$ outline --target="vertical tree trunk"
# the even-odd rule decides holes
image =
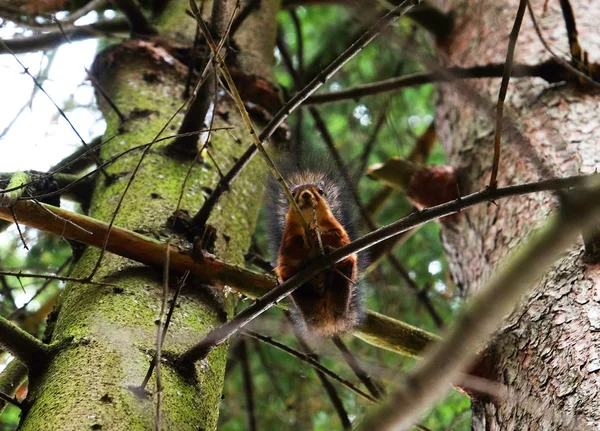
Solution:
[[[600,422],[599,390],[600,295],[600,266],[587,264],[583,257],[583,244],[577,244],[558,261],[540,281],[534,292],[525,299],[521,308],[513,313],[490,346],[495,360],[496,380],[508,386],[512,396],[498,405],[491,402],[474,402],[473,425],[475,430],[520,429],[555,430],[569,423],[573,429],[582,429],[586,423],[597,429]],[[597,94],[566,87],[548,90],[548,84],[540,79],[511,79],[504,112],[520,131],[524,140],[508,125],[503,134],[499,184],[503,186],[546,178],[589,173],[600,166],[600,130],[598,126],[599,100]],[[548,193],[515,197],[498,203],[478,206],[463,213],[458,224],[443,228],[443,238],[454,279],[468,295],[476,292],[512,249],[526,239],[530,230],[540,223],[557,202]],[[464,182],[463,194],[482,188],[489,182],[493,149],[493,107],[498,99],[499,79],[482,79],[475,82],[441,85],[437,111],[438,129],[452,164],[461,168]],[[451,64],[470,66],[505,61],[509,34],[515,18],[518,0],[497,2],[475,3],[460,1],[445,1],[443,6],[458,11],[456,30],[445,49]],[[600,10],[595,2],[572,0],[582,47],[590,52],[590,61],[597,61],[600,56],[600,41],[597,34]],[[548,11],[544,13],[544,0],[531,2],[547,40],[561,53],[569,52],[565,26],[558,1],[547,3]],[[549,55],[540,42],[526,12],[516,48],[515,61],[533,64],[548,59]],[[486,107],[476,100],[475,93],[493,102]]]
[[[55,317],[52,342],[62,343],[45,371],[31,378],[29,408],[24,417],[23,430],[67,430],[71,429],[138,430],[155,429],[155,395],[137,397],[131,389],[141,384],[155,350],[156,324],[162,299],[161,268],[153,268],[107,253],[94,280],[116,285],[112,287],[68,282]],[[95,61],[94,72],[111,98],[128,118],[123,124],[105,103],[100,104],[107,123],[106,139],[115,137],[101,149],[101,159],[106,160],[132,147],[151,142],[181,104],[187,68],[170,54],[164,45],[150,41],[132,40],[109,46]],[[195,377],[185,376],[172,366],[171,359],[192,345],[231,314],[231,303],[220,292],[193,279],[183,290],[164,345],[162,428],[179,431],[216,429],[226,358],[226,346],[217,349],[195,368]],[[165,224],[176,207],[182,185],[191,160],[174,156],[164,151],[170,140],[153,145],[127,194],[115,222],[119,226],[176,243],[184,243]],[[256,181],[262,170],[256,159],[245,171],[215,210],[209,222],[217,228],[216,254],[222,259],[243,264],[243,252],[248,248],[260,203],[261,183]],[[237,33],[238,62],[245,73],[270,80],[276,31],[275,14],[279,6],[278,0],[261,1],[260,10],[249,17]],[[211,154],[225,173],[250,142],[236,108],[227,97],[218,102],[215,127],[232,126],[231,133],[215,132],[212,136]],[[106,221],[110,219],[141,154],[139,150],[128,154],[106,169],[114,181],[98,176],[89,211],[91,216]],[[188,0],[171,0],[156,23],[162,38],[191,45],[196,23],[184,12],[189,6]],[[218,171],[210,161],[196,165],[185,190],[182,207],[194,214],[204,201],[203,187],[214,187],[219,177]],[[88,247],[78,262],[73,277],[86,277],[99,257],[99,250]],[[182,118],[180,113],[161,136],[176,133]],[[154,393],[153,378],[147,388]]]

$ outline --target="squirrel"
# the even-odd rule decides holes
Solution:
[[[299,216],[290,206],[280,186],[273,179],[267,189],[269,196],[267,207],[270,236],[269,240],[272,252],[277,256],[275,271],[280,283],[290,278],[320,256],[350,243],[355,230],[349,198],[337,183],[336,177],[321,167],[316,169],[289,169],[281,173],[291,186],[290,190],[311,233],[312,241],[308,241]],[[353,254],[318,275],[292,292],[291,297],[297,309],[293,314],[295,322],[312,335],[327,337],[337,335],[349,331],[359,324],[363,314],[361,288],[358,278],[359,268],[359,260],[357,254]]]

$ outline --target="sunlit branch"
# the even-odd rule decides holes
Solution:
[[[70,25],[63,26],[63,30],[69,37],[71,41],[76,41],[100,37],[107,37],[111,38],[115,37],[113,33],[121,33],[129,31],[129,22],[124,18],[119,17],[109,20],[99,20],[95,23],[91,24],[78,26]],[[62,33],[59,28],[39,35],[9,39],[3,41],[7,48],[17,54],[52,49],[66,42]],[[0,54],[9,52],[5,47],[0,46]]]

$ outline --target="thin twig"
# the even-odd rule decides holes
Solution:
[[[262,348],[262,344],[257,340],[253,340],[254,342],[254,349],[260,363],[268,377],[269,381],[270,387],[274,389],[275,393],[279,396],[280,399],[285,405],[287,396],[282,388],[279,380],[274,372],[274,367],[268,363]]]
[[[23,69],[24,72],[32,79],[34,83],[40,90],[50,101],[55,107],[58,111],[61,116],[68,124],[73,131],[77,136],[83,146],[89,149],[89,146],[68,118],[62,108],[61,109],[58,105],[37,80],[29,71],[27,67],[21,62],[13,51],[8,47],[4,41],[0,40],[0,45],[2,45],[5,50],[8,51]],[[109,179],[110,177],[107,172],[103,169],[100,170],[104,175],[106,179]],[[95,159],[97,165],[102,164],[93,152],[92,155]]]
[[[540,27],[539,26],[531,5],[529,1],[527,3],[530,16],[536,32],[541,42],[545,48],[552,56],[556,61],[570,72],[578,77],[579,79],[595,88],[600,88],[600,83],[596,81],[587,75],[576,68],[571,64],[558,55],[549,45],[543,35]]]
[[[185,285],[190,272],[186,270],[181,278],[178,282],[173,298],[172,298],[170,307],[162,330],[161,341],[161,347],[165,339],[170,323],[173,313],[177,303],[177,300],[182,289]],[[143,381],[141,385],[137,388],[140,392],[144,391],[153,373],[156,363],[156,353],[150,362],[149,368]]]
[[[527,3],[527,0],[520,0],[514,24],[509,37],[509,41],[502,79],[496,109],[496,125],[494,139],[494,151],[491,175],[489,185],[491,187],[497,187],[497,179],[500,157],[501,142],[504,104],[510,79],[512,64],[514,56],[514,52]]]
[[[45,291],[45,290],[51,283],[55,279],[47,279],[42,285],[30,299],[24,304],[20,307],[11,312],[7,317],[7,319],[12,320],[16,318],[20,314],[24,312],[29,304],[36,299],[39,295]],[[72,255],[66,259],[56,272],[58,276],[72,261]]]
[[[297,73],[298,77],[293,80],[301,84],[296,86],[297,89],[304,85],[305,81],[304,62],[304,42],[301,22],[299,17],[297,11],[293,9],[289,11],[295,29],[297,50],[296,54],[297,60],[297,68],[291,68]],[[297,111],[296,120],[296,124],[294,136],[294,148],[296,156],[296,160],[302,160],[303,136],[302,130],[304,119],[304,111],[301,106]],[[277,47],[285,46],[280,30],[277,35]],[[288,61],[292,64],[291,57]]]
[[[0,53],[9,52],[8,49],[17,54],[43,50],[53,49],[60,45],[64,40],[62,32],[58,30],[54,30],[47,33],[34,36],[24,37],[20,37],[3,41],[4,43],[0,48]],[[73,25],[65,26],[64,30],[69,36],[72,41],[76,41],[93,38],[101,36],[116,38],[112,33],[119,32],[124,32],[129,30],[129,22],[124,18],[119,17],[111,20],[100,20],[93,24],[77,26]]]
[[[243,338],[239,343],[236,349],[240,357],[243,382],[246,404],[246,409],[248,421],[248,429],[251,431],[256,431],[257,427],[255,409],[254,394],[252,378],[249,361],[247,343]]]
[[[10,130],[15,123],[20,117],[27,107],[31,110],[33,101],[39,89],[34,83],[33,87],[28,101],[24,104],[22,106],[12,119],[0,134],[0,139],[2,139]],[[42,84],[48,79],[48,75],[51,68],[54,62],[55,56],[55,52],[48,55],[45,54],[41,56],[40,69],[42,69],[42,64],[44,59],[48,60],[44,68],[38,74],[36,80]]]
[[[337,414],[341,422],[342,428],[346,430],[351,428],[352,426],[347,413],[341,400],[335,388],[324,373],[315,368],[315,371]],[[297,340],[303,353],[313,358],[316,362],[320,363],[319,357],[310,347],[304,337],[293,323],[290,314],[286,312],[286,316],[292,324],[292,327]]]
[[[350,367],[354,373],[369,391],[374,398],[381,400],[384,395],[380,388],[362,367],[360,363],[347,347],[340,337],[336,336],[332,338],[334,344],[342,354],[343,358]]]
[[[390,97],[382,104],[381,111],[373,129],[366,143],[365,143],[363,151],[360,157],[360,162],[358,170],[359,175],[363,175],[367,168],[369,157],[373,150],[379,134],[386,122],[388,114],[388,110],[391,103]]]
[[[112,109],[119,118],[120,122],[124,122],[127,118],[120,110],[116,105],[114,101],[110,98],[108,94],[95,76],[90,71],[87,67],[83,66],[88,78],[94,87]],[[72,42],[68,35],[65,31],[61,22],[57,20],[56,22],[59,29],[68,43],[72,45]]]
[[[158,320],[156,339],[156,351],[154,363],[155,363],[155,378],[156,412],[155,431],[161,431],[162,415],[162,395],[161,360],[164,330],[163,321],[167,305],[169,286],[170,240],[167,240],[165,247],[165,263],[163,269],[163,287],[161,307]]]
[[[366,400],[376,403],[378,401],[370,395],[358,388],[347,380],[341,377],[323,365],[319,362],[314,360],[311,355],[308,355],[297,351],[283,344],[278,342],[270,337],[265,336],[254,331],[244,330],[243,335],[254,338],[260,341],[270,345],[307,363],[324,374],[341,384],[348,389],[359,395]]]
[[[67,281],[73,282],[88,283],[100,286],[114,286],[114,283],[99,282],[89,281],[84,278],[79,278],[62,276],[47,274],[39,274],[25,273],[22,271],[14,271],[4,270],[0,269],[0,275],[14,277],[18,279],[23,278],[41,278],[50,280]]]

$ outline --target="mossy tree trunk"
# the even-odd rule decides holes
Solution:
[[[162,268],[150,268],[107,252],[93,280],[115,284],[111,287],[94,284],[68,283],[56,311],[51,341],[65,343],[55,353],[47,368],[30,380],[29,410],[24,413],[23,430],[149,430],[155,427],[155,395],[137,397],[131,389],[142,382],[155,349],[156,325],[162,299]],[[171,0],[155,23],[163,42],[132,40],[110,46],[97,56],[93,70],[108,94],[128,119],[124,124],[104,102],[100,105],[108,126],[104,138],[115,137],[102,147],[100,158],[106,160],[132,147],[151,142],[182,103],[187,67],[171,55],[163,43],[192,44],[196,23],[184,13],[189,6],[188,0]],[[214,289],[193,279],[182,291],[164,346],[165,360],[162,365],[162,430],[208,430],[216,428],[226,360],[226,345],[213,351],[206,360],[196,366],[193,378],[180,374],[168,360],[192,345],[231,314],[231,301]],[[167,220],[176,208],[183,182],[192,160],[164,151],[171,141],[163,141],[151,148],[125,197],[115,222],[119,226],[176,243],[183,243],[182,239],[167,228]],[[256,180],[263,172],[259,160],[254,160],[218,205],[209,221],[217,230],[216,254],[226,261],[243,264],[243,254],[249,245],[260,203],[261,181]],[[238,67],[246,74],[270,80],[276,31],[275,16],[279,1],[261,1],[261,7],[247,19],[236,34]],[[234,105],[227,97],[218,101],[215,127],[233,127],[230,132],[213,132],[210,151],[222,171],[226,171],[251,142]],[[140,150],[128,154],[106,169],[116,179],[109,181],[98,174],[89,209],[90,216],[106,221],[110,219],[141,156]],[[182,208],[195,214],[205,198],[203,188],[213,188],[220,174],[209,160],[195,165],[184,194]],[[87,248],[76,265],[73,276],[86,277],[99,257],[99,249]],[[161,136],[176,133],[183,116],[179,113]],[[147,388],[154,392],[153,378]],[[172,276],[171,290],[176,284]]]
[[[600,343],[599,267],[585,260],[583,244],[579,243],[565,253],[540,281],[536,288],[498,333],[490,347],[496,371],[489,377],[507,386],[511,395],[500,404],[487,400],[474,403],[473,426],[475,430],[520,429],[584,429],[585,424],[596,430],[600,421],[599,397],[600,390],[598,342]],[[597,93],[577,90],[572,85],[550,90],[542,79],[511,79],[504,112],[513,126],[504,130],[498,185],[504,186],[554,177],[591,173],[600,166],[600,129],[597,125],[599,101]],[[476,292],[512,249],[527,238],[527,234],[542,221],[557,203],[549,193],[515,197],[499,203],[474,207],[463,214],[459,226],[446,226],[443,230],[444,243],[455,281],[469,294]],[[500,81],[483,79],[471,84],[445,84],[440,86],[437,123],[439,132],[453,165],[461,168],[465,185],[464,194],[487,186],[492,164],[494,123],[483,111],[490,108],[477,104],[474,92],[496,103]],[[482,8],[460,1],[439,2],[460,12],[457,18],[461,24],[446,46],[450,61],[465,67],[505,61],[508,39],[519,1],[511,0],[494,3]],[[600,8],[592,2],[572,1],[581,44],[590,54],[590,61],[597,61],[600,54],[597,23],[600,19]],[[544,0],[532,1],[533,9],[550,44],[561,52],[568,52],[566,29],[559,2],[550,2],[546,12]],[[516,48],[515,61],[536,65],[550,56],[540,42],[526,12]],[[525,140],[513,131],[518,128]]]

